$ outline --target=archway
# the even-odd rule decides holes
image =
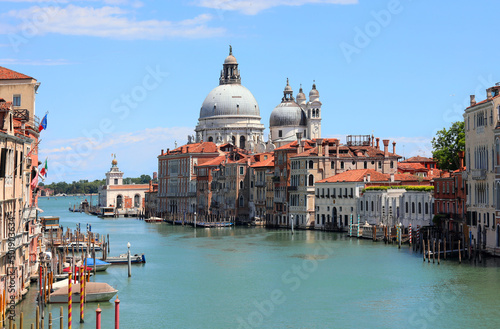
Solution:
[[[116,207],[118,208],[122,208],[123,206],[123,199],[122,195],[118,195],[116,199]]]
[[[134,207],[136,208],[140,208],[140,195],[138,194],[137,193],[134,197]]]

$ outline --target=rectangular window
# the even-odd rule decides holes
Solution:
[[[282,137],[282,130],[279,130],[278,134],[280,135],[277,137]]]
[[[3,149],[1,150],[0,161],[0,178],[4,178],[6,177],[6,173],[7,155],[7,149]]]
[[[240,175],[243,175],[243,171],[244,169],[241,165],[240,167]]]
[[[21,106],[21,95],[13,95],[13,106]]]

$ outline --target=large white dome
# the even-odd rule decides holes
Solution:
[[[275,108],[272,112],[270,118],[270,127],[296,126],[304,127],[307,126],[307,119],[305,113],[299,105],[292,101],[287,102],[283,102],[279,104]]]
[[[240,84],[224,84],[216,87],[208,94],[203,103],[200,112],[200,119],[219,116],[239,116],[256,117],[260,119],[260,112],[259,107],[255,98],[249,90]]]

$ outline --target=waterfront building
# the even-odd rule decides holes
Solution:
[[[470,228],[472,238],[480,248],[494,249],[498,244],[497,224],[500,224],[500,207],[499,202],[500,186],[496,177],[496,172],[500,166],[497,158],[499,153],[494,152],[499,142],[494,133],[500,119],[500,86],[498,85],[486,89],[486,99],[477,103],[474,94],[470,96],[470,106],[466,108],[464,113],[465,129],[465,147],[466,169],[463,175],[466,180],[467,208],[467,223]]]
[[[21,116],[14,108],[12,103],[0,98],[0,238],[0,292],[8,301],[17,303],[30,286],[30,277],[37,273],[39,258],[41,237],[41,225],[37,218],[37,162],[32,165],[32,153],[36,153],[37,149],[38,130],[34,127],[27,117]],[[0,74],[4,74],[6,69],[0,68]]]
[[[465,190],[466,186],[465,182],[462,178],[462,174],[465,169],[462,167],[461,169],[448,173],[444,173],[441,177],[433,179],[434,191],[434,213],[440,221],[442,228],[450,232],[465,232],[465,238],[468,239],[468,227],[465,223],[466,213],[466,195]]]
[[[255,208],[255,221],[265,221],[267,213],[267,199],[268,195],[267,190],[268,185],[266,177],[274,170],[274,158],[272,153],[263,153],[255,155],[256,162],[250,166],[249,170],[251,179],[250,185],[251,191],[250,203],[252,203]]]
[[[158,157],[158,182],[159,186],[158,195],[158,212],[162,214],[169,213],[178,213],[180,214],[196,212],[197,182],[195,167],[213,159],[221,155],[219,147],[213,142],[200,142],[198,143],[189,143],[165,152],[161,149],[161,153]]]
[[[283,93],[284,95],[280,104],[278,104],[272,112],[270,118],[270,141],[274,147],[281,147],[293,141],[297,140],[297,134],[301,134],[304,139],[313,139],[320,138],[321,134],[321,108],[322,104],[319,100],[319,94],[314,83],[309,94],[309,101],[307,102],[301,86],[296,99],[293,96],[293,91],[287,78],[287,83]]]
[[[99,206],[104,207],[113,208],[116,216],[133,216],[141,214],[144,212],[145,192],[149,190],[150,186],[147,184],[123,184],[123,177],[124,173],[119,170],[116,158],[112,160],[112,166],[106,174],[106,184],[99,187]]]
[[[226,158],[225,154],[207,161],[202,164],[195,167],[196,174],[197,194],[197,213],[201,216],[205,216],[213,214],[213,209],[218,209],[219,205],[216,203],[212,203],[212,199],[213,195],[212,190],[212,179],[213,181],[212,171],[219,168]]]
[[[358,208],[361,222],[371,224],[391,226],[401,224],[406,227],[410,224],[422,226],[432,225],[433,211],[433,197],[432,193],[433,189],[429,178],[425,178],[408,174],[384,174],[384,177],[377,177],[375,182],[372,177],[367,175],[365,183],[365,189],[358,200]]]
[[[201,107],[198,123],[195,129],[196,137],[190,137],[190,142],[194,142],[199,143],[203,141],[213,142],[218,145],[226,143],[230,143],[242,149],[248,150],[252,152],[264,152],[265,146],[263,136],[264,126],[261,122],[260,112],[258,104],[255,98],[251,92],[241,84],[241,77],[236,58],[233,55],[231,45],[229,54],[224,61],[223,68],[220,74],[219,85],[210,92],[205,99]]]
[[[158,185],[157,183],[153,183],[153,179],[149,184],[149,188],[148,190],[144,192],[144,208],[145,206],[144,213],[146,218],[152,217],[156,217],[157,215],[158,203]]]

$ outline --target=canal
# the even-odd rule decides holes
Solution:
[[[63,227],[75,228],[79,222],[83,230],[88,222],[94,232],[110,235],[110,255],[124,254],[130,241],[132,253],[146,253],[147,264],[132,266],[132,277],[128,279],[127,266],[112,266],[102,274],[97,274],[94,280],[108,283],[120,291],[121,328],[401,328],[469,327],[500,328],[499,306],[500,302],[500,268],[496,259],[488,259],[477,265],[443,260],[440,265],[423,262],[420,253],[414,253],[406,246],[401,248],[365,240],[350,239],[341,234],[311,231],[304,231],[268,230],[261,228],[196,229],[166,224],[150,224],[131,218],[105,220],[83,214],[68,212],[68,205],[80,202],[74,197],[39,199],[39,207],[45,211],[42,215],[60,216]],[[24,312],[25,323],[33,323],[35,314],[36,285],[33,285],[25,300],[16,309],[17,313]],[[73,328],[95,328],[95,311],[97,304],[86,304],[84,325],[79,323],[77,310],[73,308]],[[101,303],[103,328],[114,328],[114,297],[110,303]],[[49,306],[48,310],[58,317],[60,305]]]

